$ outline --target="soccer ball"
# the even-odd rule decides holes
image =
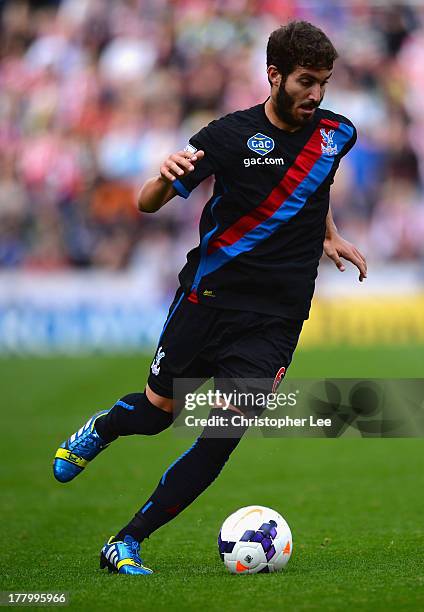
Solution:
[[[290,528],[284,518],[274,510],[261,506],[248,506],[240,509],[232,514],[224,521],[218,537],[218,546],[220,555],[227,569],[234,574],[270,573],[283,569],[289,561],[292,551],[292,537]]]

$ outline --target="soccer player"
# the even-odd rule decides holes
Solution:
[[[200,244],[187,255],[187,262],[179,276],[180,284],[158,343],[145,391],[124,396],[109,410],[100,411],[59,447],[54,460],[54,476],[63,483],[72,480],[103,450],[120,436],[135,434],[156,435],[171,425],[175,403],[173,379],[274,379],[277,384],[290,364],[304,321],[308,316],[318,265],[323,250],[343,272],[342,257],[358,267],[360,282],[366,277],[366,261],[359,251],[338,234],[329,207],[329,190],[340,162],[356,141],[356,130],[347,117],[319,108],[338,53],[326,35],[311,23],[296,21],[273,31],[267,44],[267,71],[271,95],[264,103],[228,115],[209,124],[192,137],[185,149],[169,156],[160,168],[160,175],[147,181],[139,192],[138,205],[141,212],[154,213],[178,194],[186,199],[194,188],[210,175],[215,175],[214,193],[205,206],[200,222]],[[215,480],[242,436],[206,428],[193,445],[167,468],[155,490],[128,523],[106,542],[101,552],[101,566],[122,574],[151,574],[140,559],[140,543],[190,504]],[[213,407],[211,415],[222,414],[220,407]],[[231,408],[243,412],[242,405]]]

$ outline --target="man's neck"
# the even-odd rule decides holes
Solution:
[[[269,121],[276,127],[285,131],[292,132],[296,132],[301,128],[298,126],[293,126],[283,121],[278,115],[274,104],[271,97],[269,97],[264,106],[265,113]]]

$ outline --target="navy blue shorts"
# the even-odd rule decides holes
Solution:
[[[168,398],[174,398],[173,384],[175,379],[199,379],[206,380],[213,377],[216,381],[222,379],[272,379],[277,386],[291,362],[304,321],[252,312],[209,307],[189,301],[183,291],[179,288],[169,311],[150,370],[148,384],[155,393]]]

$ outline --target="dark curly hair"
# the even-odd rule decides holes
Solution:
[[[267,46],[267,66],[274,65],[285,79],[298,66],[320,69],[324,68],[331,69],[338,54],[332,43],[322,30],[306,21],[292,21],[286,25],[282,26],[271,33]]]

